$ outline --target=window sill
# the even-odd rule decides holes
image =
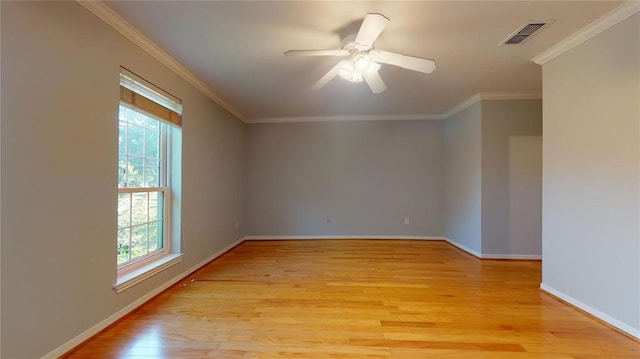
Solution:
[[[176,264],[181,262],[184,254],[169,254],[147,265],[143,266],[125,274],[118,276],[116,283],[113,288],[116,293],[120,293],[135,285]]]

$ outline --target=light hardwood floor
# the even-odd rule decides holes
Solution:
[[[539,291],[541,265],[540,261],[507,261],[479,260],[441,241],[361,240],[307,240],[303,241],[247,241],[146,304],[129,316],[70,353],[67,358],[383,358],[590,359],[640,359],[640,343],[622,335],[593,319]]]

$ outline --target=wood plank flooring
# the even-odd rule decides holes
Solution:
[[[441,241],[359,240],[307,240],[303,241],[247,241],[146,304],[135,312],[70,353],[67,358],[310,358],[382,358],[575,359],[640,359],[640,344],[539,291],[541,265],[540,261],[505,261],[479,260]]]

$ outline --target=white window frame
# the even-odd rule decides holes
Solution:
[[[117,276],[116,282],[112,289],[119,293],[152,276],[176,264],[181,262],[183,255],[171,246],[173,241],[171,237],[173,220],[172,215],[172,188],[171,183],[172,163],[172,133],[174,129],[167,123],[158,119],[160,126],[160,187],[150,187],[118,188],[118,195],[122,193],[151,193],[155,192],[162,193],[163,203],[162,248],[116,266]],[[176,100],[172,97],[163,97],[164,93],[162,90],[154,91],[154,86],[130,72],[124,69],[121,73],[121,84],[139,94],[151,99],[165,107],[167,102],[172,103]],[[120,105],[148,116],[148,114],[128,104],[122,103]],[[177,102],[171,109],[181,111],[181,103]],[[157,98],[164,98],[164,102],[157,101]],[[149,96],[150,91],[155,97]],[[135,91],[141,88],[145,91]],[[120,122],[120,114],[117,121]],[[129,228],[134,228],[133,224]]]

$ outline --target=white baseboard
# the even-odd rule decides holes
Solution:
[[[474,256],[478,258],[482,258],[482,254],[466,246],[459,243],[448,238],[444,237],[444,240],[450,244]]]
[[[470,248],[446,237],[441,237],[450,244],[476,257],[480,259],[492,259],[515,260],[541,260],[543,256],[539,255],[531,255],[509,254],[484,254]]]
[[[446,240],[446,237],[434,236],[403,236],[381,235],[283,235],[278,235],[276,236],[245,236],[242,240],[312,240],[335,239],[388,239],[411,240]]]
[[[121,318],[122,318],[146,302],[181,280],[185,278],[198,269],[242,243],[245,240],[242,238],[234,242],[175,277],[158,287],[128,305],[65,343],[42,357],[42,359],[52,359],[60,357],[96,334]]]
[[[626,333],[635,338],[640,339],[640,328],[635,328],[614,318],[609,315],[598,310],[568,295],[541,282],[540,288],[544,291],[584,311],[605,322],[623,332]]]
[[[482,254],[481,257],[483,259],[495,259],[518,260],[541,260],[543,256],[539,255],[529,255],[507,254]]]

